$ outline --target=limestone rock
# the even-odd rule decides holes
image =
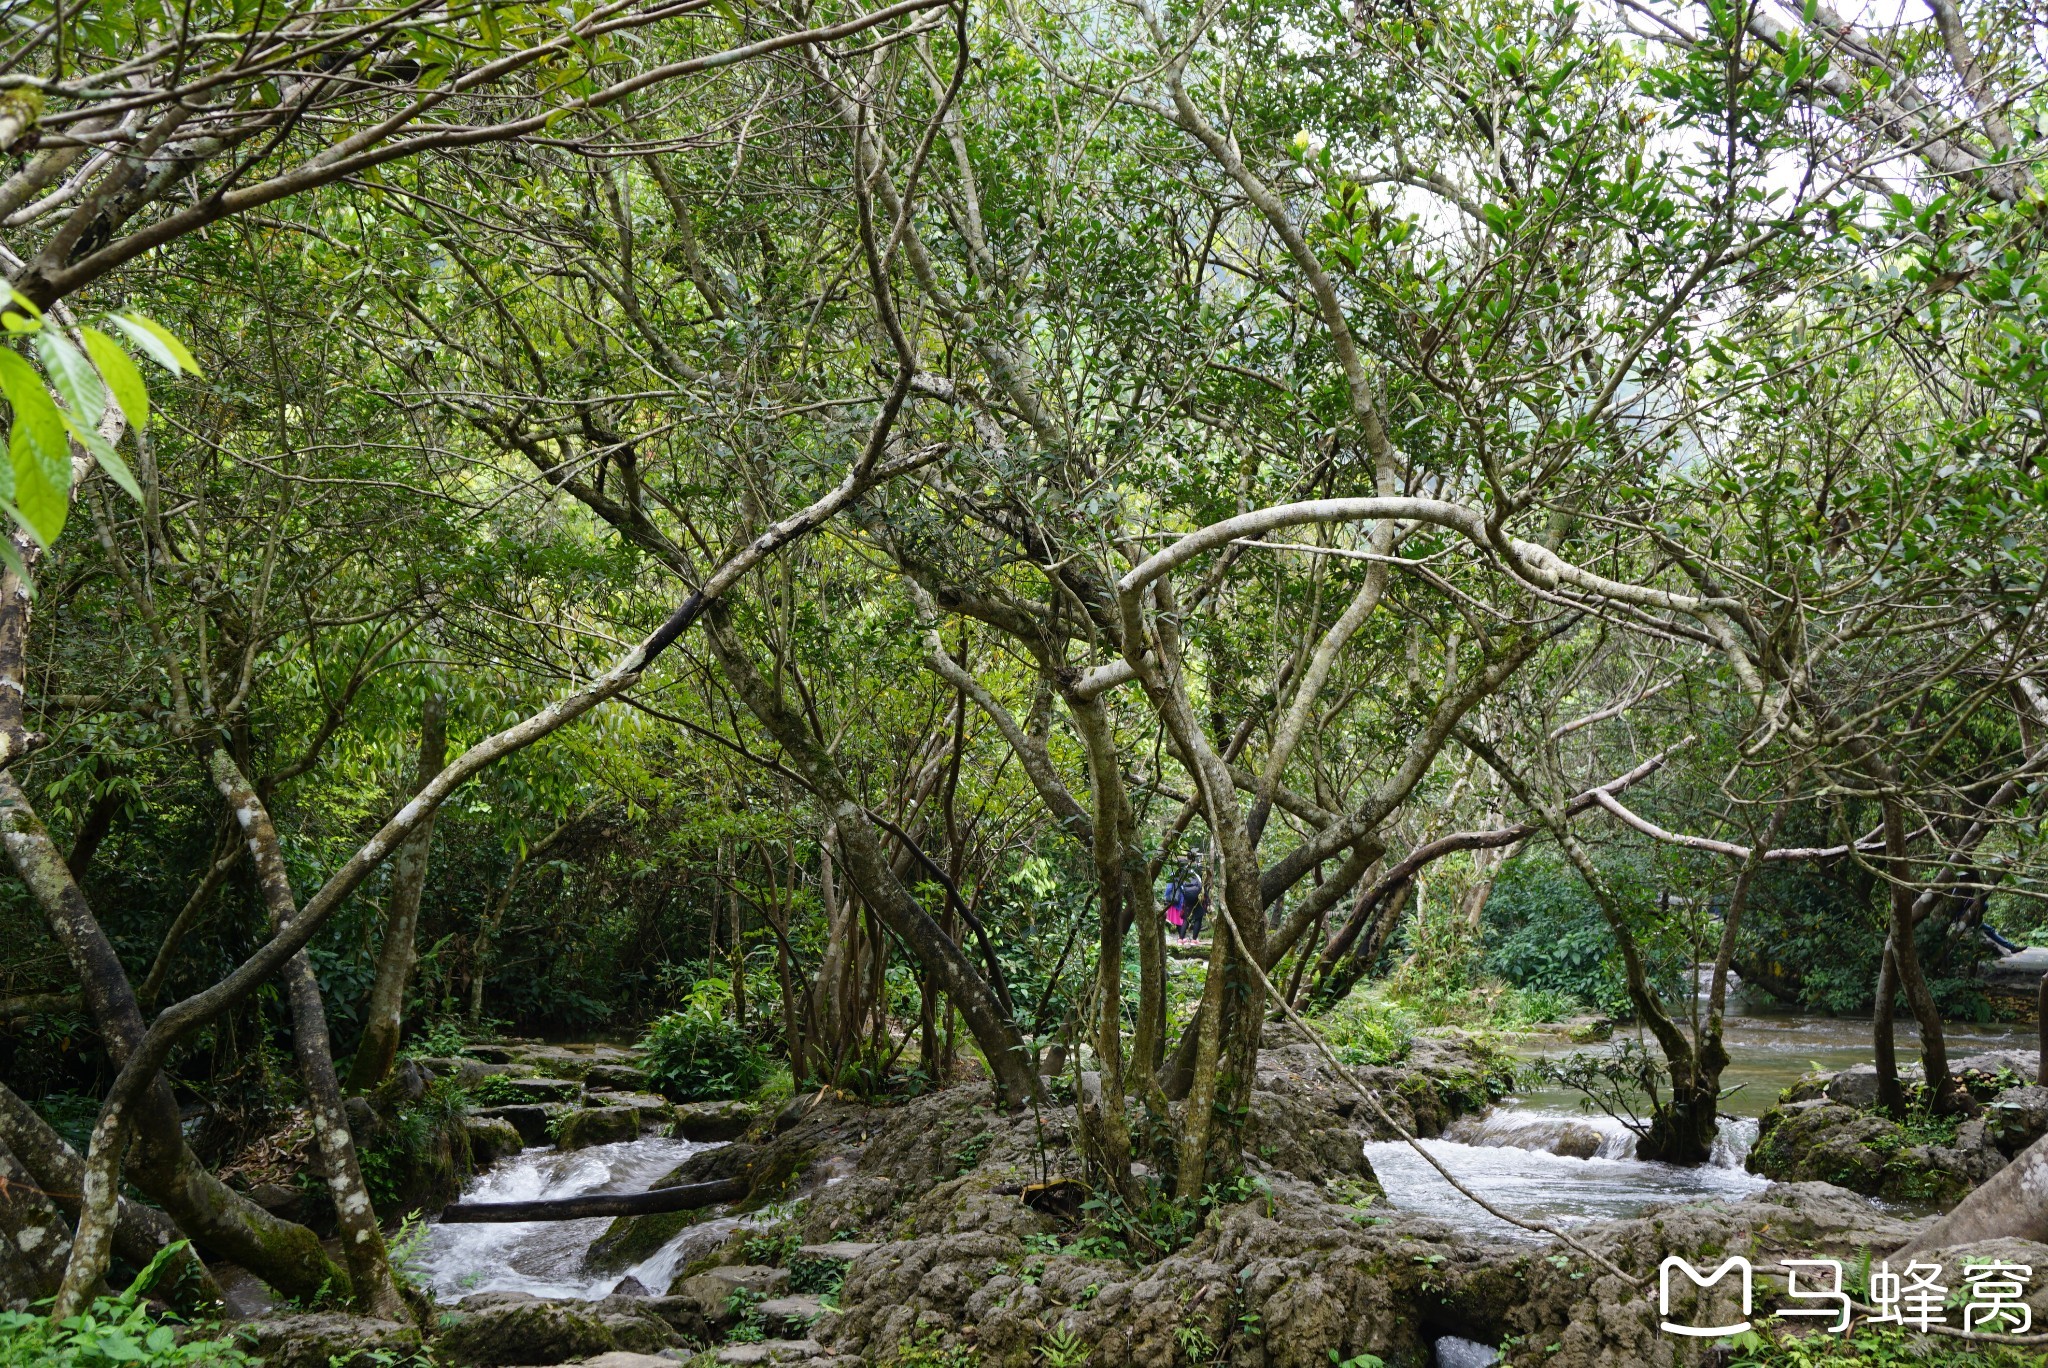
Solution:
[[[657,1355],[620,1351],[612,1351],[582,1361],[579,1368],[674,1368],[678,1360]]]
[[[472,1113],[472,1119],[500,1119],[511,1125],[525,1146],[543,1146],[553,1143],[549,1127],[555,1117],[570,1109],[563,1105],[523,1104],[492,1107]]]
[[[1837,1073],[1826,1085],[1824,1095],[1828,1101],[1856,1109],[1868,1109],[1876,1106],[1878,1093],[1877,1071],[1875,1064],[1862,1064]],[[1919,1064],[1903,1064],[1898,1068],[1902,1084],[1919,1084],[1923,1079]]]
[[[751,1343],[729,1345],[717,1351],[716,1362],[741,1368],[754,1368],[758,1365],[789,1363],[823,1356],[826,1352],[822,1344],[807,1340],[767,1340]]]
[[[674,1106],[665,1099],[650,1093],[618,1092],[594,1092],[586,1092],[586,1101],[592,1106],[615,1107],[631,1107],[639,1113],[642,1126],[648,1128],[667,1127],[673,1120]]]
[[[563,1151],[637,1139],[641,1129],[641,1114],[637,1109],[629,1107],[591,1107],[571,1110],[561,1118],[555,1129],[556,1145]]]
[[[803,1245],[797,1251],[797,1257],[812,1260],[829,1260],[849,1263],[881,1248],[881,1244],[850,1241],[835,1241],[826,1243]]]
[[[523,1101],[530,1104],[573,1103],[581,1096],[582,1086],[577,1080],[553,1077],[530,1077],[526,1078],[506,1078],[500,1087],[507,1090],[506,1095],[515,1089]]]
[[[2001,1093],[1988,1105],[1984,1119],[1989,1138],[2005,1155],[2014,1156],[2048,1133],[2048,1087],[2031,1085],[2010,1089]]]
[[[513,1063],[496,1063],[469,1056],[457,1057],[420,1057],[415,1062],[436,1077],[453,1079],[460,1088],[472,1088],[487,1078],[495,1076],[511,1078],[530,1077],[534,1072],[531,1066]]]
[[[800,1337],[808,1335],[814,1323],[827,1314],[819,1296],[806,1294],[767,1298],[757,1304],[752,1311],[770,1335]]]
[[[644,1261],[681,1232],[696,1224],[708,1214],[704,1209],[615,1218],[600,1237],[590,1245],[585,1254],[583,1267],[589,1272],[601,1274],[623,1270]]]
[[[601,1354],[619,1347],[613,1329],[593,1307],[583,1304],[544,1301],[521,1293],[490,1293],[469,1297],[441,1318],[448,1323],[433,1343],[438,1357],[445,1363],[491,1368],[501,1365],[553,1365]]]
[[[587,1088],[633,1092],[644,1091],[647,1087],[646,1073],[639,1066],[623,1063],[595,1063],[590,1065],[584,1075],[584,1083]]]
[[[497,1116],[470,1116],[465,1123],[473,1167],[479,1171],[489,1167],[505,1157],[520,1152],[525,1142],[519,1130],[508,1119]]]
[[[376,1368],[380,1354],[391,1355],[382,1363],[417,1352],[421,1344],[419,1332],[410,1325],[335,1312],[316,1312],[256,1319],[238,1327],[248,1350],[264,1359],[267,1368]]]
[[[678,1138],[700,1142],[717,1142],[734,1140],[747,1131],[758,1117],[758,1109],[746,1102],[732,1100],[677,1103],[673,1109],[675,1124],[673,1134]]]
[[[2003,1167],[2007,1157],[1991,1143],[1983,1119],[1961,1125],[1954,1145],[1914,1144],[1906,1130],[1884,1117],[1831,1102],[1801,1102],[1775,1108],[1760,1119],[1758,1139],[1745,1163],[1750,1171],[1783,1182],[1823,1181],[1871,1196],[1902,1200],[1952,1203]]]
[[[743,1291],[762,1298],[770,1298],[789,1289],[790,1272],[786,1269],[754,1265],[733,1265],[714,1268],[676,1281],[668,1293],[694,1305],[707,1322],[719,1325],[729,1324],[734,1318],[730,1305],[734,1292]]]

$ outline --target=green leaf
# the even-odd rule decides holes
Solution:
[[[101,376],[126,415],[131,429],[138,433],[147,425],[149,417],[149,399],[146,385],[139,370],[127,354],[114,339],[97,329],[84,327],[81,332],[87,351]]]
[[[72,436],[91,453],[110,478],[139,503],[143,498],[139,485],[131,471],[113,445],[98,432],[75,421],[66,415],[65,422]]]
[[[183,343],[165,328],[146,317],[136,314],[108,314],[108,320],[121,328],[124,333],[163,367],[175,375],[185,371],[195,375],[202,374],[201,368]]]
[[[34,368],[18,352],[0,347],[0,387],[14,410],[9,445],[16,503],[27,529],[46,546],[60,534],[69,509],[70,455],[63,419]]]
[[[46,329],[35,338],[35,346],[45,369],[58,393],[82,426],[95,429],[104,415],[106,406],[106,390],[85,355],[55,330]]]

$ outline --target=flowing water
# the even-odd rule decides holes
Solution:
[[[486,1291],[520,1291],[543,1297],[597,1299],[611,1294],[630,1278],[652,1295],[665,1294],[676,1270],[724,1241],[742,1222],[736,1218],[708,1219],[690,1227],[647,1259],[619,1272],[598,1276],[584,1270],[585,1253],[611,1222],[606,1218],[546,1222],[432,1225],[414,1265],[432,1294],[443,1302]],[[469,1185],[461,1195],[465,1201],[513,1201],[643,1191],[686,1158],[713,1145],[652,1137],[566,1152],[532,1148],[504,1160]]]
[[[1653,1206],[1670,1202],[1741,1198],[1769,1186],[1741,1166],[1757,1135],[1757,1117],[1775,1103],[1781,1090],[1811,1071],[1836,1071],[1871,1061],[1872,1051],[1869,1021],[1765,1012],[1729,1016],[1724,1030],[1731,1061],[1723,1076],[1723,1088],[1739,1088],[1722,1101],[1723,1118],[1712,1162],[1692,1168],[1637,1161],[1633,1157],[1635,1135],[1618,1120],[1582,1108],[1579,1094],[1566,1089],[1535,1089],[1508,1099],[1481,1117],[1465,1117],[1424,1147],[1460,1181],[1511,1214],[1563,1226],[1634,1216]],[[1459,1193],[1405,1143],[1370,1143],[1365,1148],[1391,1204],[1471,1228],[1522,1238],[1534,1237],[1492,1217]],[[2032,1027],[1955,1025],[1944,1033],[1951,1060],[1991,1050],[2029,1048],[2035,1042]],[[1918,1059],[1917,1035],[1909,1019],[1897,1024],[1900,1063]],[[1578,1047],[1552,1040],[1529,1043],[1517,1051],[1527,1057],[1563,1055]]]
[[[1870,1060],[1869,1022],[1756,1012],[1729,1018],[1726,1035],[1732,1059],[1723,1086],[1743,1086],[1723,1101],[1724,1117],[1713,1163],[1687,1168],[1634,1160],[1634,1135],[1617,1120],[1583,1110],[1569,1090],[1535,1090],[1506,1100],[1483,1116],[1464,1118],[1424,1147],[1459,1179],[1508,1212],[1565,1226],[1638,1214],[1667,1202],[1742,1198],[1769,1185],[1742,1167],[1760,1115],[1793,1080],[1814,1069],[1834,1071]],[[640,1264],[600,1276],[584,1269],[584,1253],[609,1223],[601,1220],[432,1226],[416,1262],[423,1281],[444,1302],[483,1291],[520,1291],[542,1296],[598,1299],[624,1287],[662,1294],[678,1268],[715,1247],[742,1223],[734,1218],[709,1219],[689,1228]],[[466,1201],[509,1201],[641,1190],[707,1144],[647,1138],[565,1153],[533,1148],[504,1161],[464,1190]],[[1494,1219],[1456,1191],[1404,1143],[1373,1143],[1364,1147],[1391,1204],[1471,1228],[1522,1238],[1527,1234]],[[1952,1059],[1988,1050],[2031,1047],[2032,1028],[1957,1026],[1946,1035]],[[1524,1045],[1525,1056],[1566,1053],[1575,1047],[1551,1039]],[[1911,1023],[1898,1024],[1901,1062],[1918,1057]]]

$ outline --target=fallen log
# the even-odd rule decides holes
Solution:
[[[567,1198],[509,1202],[457,1203],[444,1207],[438,1219],[443,1223],[507,1223],[643,1215],[697,1209],[740,1199],[748,1193],[748,1182],[742,1178],[731,1178],[716,1181],[659,1188],[640,1193],[594,1194]]]

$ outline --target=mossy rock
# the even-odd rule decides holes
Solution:
[[[1903,1201],[1949,1204],[1961,1199],[2004,1161],[1978,1137],[1959,1137],[1955,1145],[1924,1143],[1915,1133],[1882,1116],[1829,1102],[1807,1101],[1774,1108],[1759,1121],[1759,1137],[1745,1164],[1750,1171],[1780,1182],[1824,1181],[1865,1195]]]
[[[590,1272],[603,1274],[621,1271],[646,1260],[681,1232],[695,1224],[708,1213],[700,1210],[616,1217],[586,1252],[584,1266]]]
[[[564,1151],[637,1139],[641,1129],[641,1113],[634,1107],[603,1107],[572,1110],[563,1116],[556,1127],[556,1141],[558,1148]]]
[[[613,1330],[587,1307],[532,1299],[516,1294],[491,1294],[467,1299],[455,1312],[443,1314],[444,1328],[432,1345],[437,1358],[443,1363],[491,1368],[496,1365],[566,1363],[604,1353],[618,1347]]]

